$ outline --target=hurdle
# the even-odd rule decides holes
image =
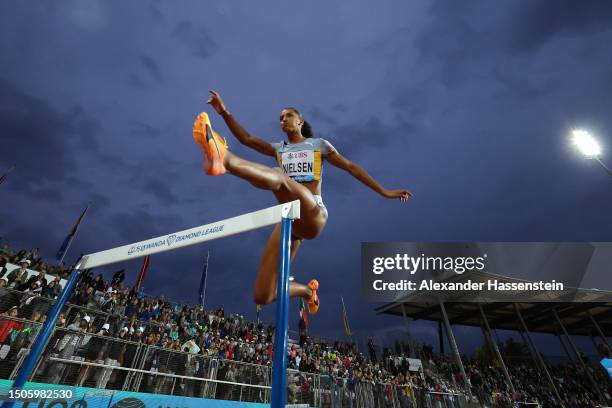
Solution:
[[[65,287],[58,297],[12,385],[13,390],[22,389],[31,376],[34,366],[41,355],[55,327],[58,316],[69,298],[82,270],[138,258],[153,254],[172,250],[230,236],[281,223],[280,253],[275,322],[276,320],[272,385],[271,408],[285,407],[286,395],[286,380],[288,329],[290,253],[292,222],[300,217],[300,201],[294,201],[220,221],[110,249],[83,256],[74,267]],[[13,407],[13,403],[21,401],[5,400],[3,408]]]

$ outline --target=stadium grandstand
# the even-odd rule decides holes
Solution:
[[[612,381],[599,360],[612,357],[610,344],[606,334],[612,330],[612,292],[600,290],[568,287],[556,294],[552,292],[496,292],[494,296],[484,293],[456,292],[442,300],[432,292],[413,292],[376,309],[378,313],[403,316],[409,331],[412,320],[425,320],[438,323],[440,356],[444,355],[444,332],[453,357],[445,360],[457,384],[466,394],[476,396],[482,405],[492,404],[491,397],[501,400],[535,402],[543,406],[606,406],[611,403]],[[467,359],[462,357],[451,325],[481,327],[487,347],[478,358]],[[440,282],[459,284],[467,282],[475,283],[495,281],[504,285],[529,287],[533,282],[485,272],[474,272],[461,275],[453,274]],[[533,340],[531,333],[544,333],[557,337],[567,355],[567,364],[556,364],[549,362]],[[590,338],[599,355],[590,359],[577,346],[571,336],[584,336]],[[523,341],[519,344],[510,339],[505,344],[499,341],[496,330],[515,331]]]
[[[609,331],[612,325],[609,301],[568,304],[499,304],[480,307],[476,304],[454,303],[427,306],[407,299],[382,306],[379,312],[445,323],[453,351],[449,355],[412,339],[382,349],[370,341],[364,348],[352,343],[311,337],[304,331],[292,336],[288,347],[287,404],[304,407],[459,407],[477,406],[498,407],[531,406],[554,407],[592,407],[610,400],[610,380],[602,369],[575,355],[573,361],[554,366],[543,360],[538,350],[528,349],[511,341],[493,346],[484,356],[461,357],[453,337],[451,324],[483,327],[489,341],[497,328],[520,330],[527,340],[530,332],[564,333],[599,337],[600,353],[609,355],[608,341],[602,331]],[[122,395],[139,395],[132,406],[154,406],[160,396],[215,399],[218,407],[228,400],[255,406],[270,403],[274,327],[224,310],[174,302],[159,296],[151,296],[125,284],[123,271],[108,277],[85,269],[68,301],[30,379],[33,384],[60,385],[66,389],[86,390],[79,396],[91,406],[112,406],[112,401]],[[6,393],[20,368],[51,306],[66,282],[72,267],[50,266],[33,251],[14,251],[6,246],[0,247],[0,392]],[[562,324],[555,326],[555,315]],[[522,350],[522,357],[512,352]]]

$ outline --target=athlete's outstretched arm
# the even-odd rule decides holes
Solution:
[[[362,168],[356,164],[350,161],[336,151],[329,154],[326,158],[329,163],[348,172],[354,177],[373,190],[386,198],[393,199],[399,199],[403,202],[406,201],[413,196],[411,192],[404,189],[388,190],[384,188]]]
[[[207,103],[213,106],[216,112],[222,116],[233,135],[238,139],[240,143],[249,147],[263,154],[270,156],[275,156],[275,149],[270,143],[256,137],[247,132],[228,111],[221,98],[218,92],[210,89],[211,97],[208,99]]]

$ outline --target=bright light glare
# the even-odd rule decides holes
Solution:
[[[595,139],[586,131],[582,130],[573,130],[572,135],[572,140],[573,142],[583,155],[590,157],[595,157],[601,155],[601,149],[599,145]]]

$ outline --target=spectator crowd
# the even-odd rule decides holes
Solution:
[[[226,314],[223,307],[208,311],[198,305],[176,303],[162,296],[148,296],[143,289],[125,285],[125,271],[117,271],[110,279],[85,269],[57,323],[59,329],[46,350],[61,361],[53,366],[47,360],[39,370],[47,373],[50,382],[59,383],[66,374],[67,366],[61,359],[80,358],[84,361],[101,363],[94,380],[97,388],[105,388],[114,381],[120,381],[113,367],[133,367],[138,360],[144,369],[153,373],[165,372],[193,377],[203,377],[210,368],[204,361],[232,361],[245,363],[244,367],[252,367],[249,374],[260,383],[265,383],[262,367],[271,366],[273,355],[274,327],[258,321],[250,321],[239,314]],[[431,345],[396,343],[393,348],[385,348],[381,354],[370,339],[364,354],[356,345],[338,341],[331,342],[315,341],[302,327],[300,338],[288,348],[288,367],[298,373],[321,374],[329,381],[328,387],[340,387],[353,393],[358,383],[389,384],[397,386],[403,398],[415,395],[415,389],[438,393],[461,393],[463,383],[458,366],[447,356],[434,353]],[[5,245],[0,248],[0,361],[18,360],[20,351],[34,340],[54,299],[58,296],[71,270],[71,266],[58,265],[50,266],[39,256],[37,249],[15,252]],[[526,362],[508,367],[517,393],[512,396],[497,361],[464,357],[464,363],[472,394],[482,402],[495,401],[500,407],[512,400],[538,401],[545,406],[560,406],[546,380],[535,366]],[[568,407],[592,407],[597,399],[595,392],[574,364],[564,364],[550,370]],[[144,391],[157,393],[169,392],[163,377],[151,375],[144,378]],[[307,393],[312,385],[306,376],[299,376],[297,383],[289,382],[289,391]],[[609,400],[612,392],[609,381],[600,369],[591,371]],[[185,395],[194,395],[195,383],[187,381],[180,383]],[[75,373],[80,384],[93,375],[82,367]],[[409,356],[421,359],[422,367],[417,371],[410,371]],[[225,380],[236,379],[236,369],[223,365]],[[154,351],[143,355],[139,354],[138,345],[152,346]],[[219,397],[228,397],[229,388],[221,387]],[[6,273],[5,266],[9,263],[20,266]],[[38,273],[28,277],[27,268]]]

